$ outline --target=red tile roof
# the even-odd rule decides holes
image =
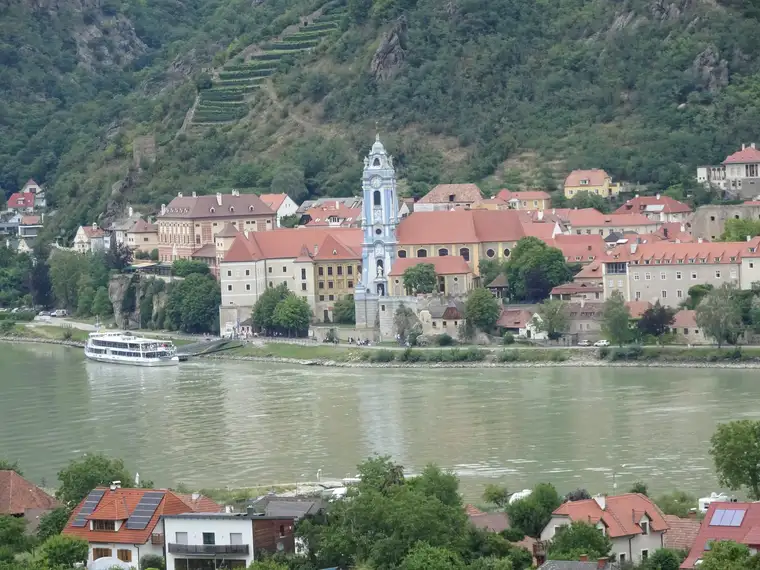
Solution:
[[[510,522],[506,512],[495,512],[493,513],[468,514],[468,517],[471,523],[477,528],[498,533],[510,528]]]
[[[20,221],[20,225],[24,226],[37,225],[41,224],[41,216],[22,216]]]
[[[678,222],[663,223],[660,228],[656,231],[654,235],[668,241],[688,243],[698,241],[695,237],[687,231],[687,226]],[[706,242],[710,240],[702,240]]]
[[[223,237],[221,238],[230,237],[234,237],[238,234],[238,230],[236,226],[229,222],[227,222],[224,226],[221,231],[215,234],[215,237]]]
[[[670,328],[693,328],[697,327],[696,316],[696,311],[683,309],[674,314],[674,321]]]
[[[31,192],[21,193],[22,192],[18,192],[11,194],[7,201],[7,209],[20,209],[33,208],[34,204],[35,194]]]
[[[175,219],[216,218],[264,215],[275,213],[255,194],[220,194],[222,195],[186,196],[179,196],[174,198],[166,207],[165,213],[161,214],[158,218]]]
[[[612,214],[604,214],[592,208],[584,209],[570,209],[565,211],[565,215],[568,222],[573,228],[592,227],[596,227],[623,228],[635,226],[650,226],[654,227],[659,225],[659,221],[651,220],[642,214],[637,213],[621,214],[616,213]]]
[[[748,545],[756,549],[760,548],[760,503],[734,503],[712,502],[709,507],[704,519],[702,520],[699,532],[685,561],[681,564],[681,568],[694,568],[697,560],[703,557],[707,541],[729,540]],[[710,524],[714,513],[717,509],[730,510],[744,510],[745,514],[740,526],[719,526]]]
[[[203,498],[187,501],[188,496],[175,494],[171,491],[165,491],[165,494],[146,528],[142,530],[127,529],[123,523],[118,531],[98,531],[90,530],[89,523],[83,527],[75,527],[71,525],[84,504],[84,500],[75,508],[62,534],[80,537],[91,543],[143,544],[148,540],[162,515],[172,515],[193,512],[221,512],[222,507],[209,499]],[[127,489],[121,488],[113,491],[104,488],[105,494],[93,513],[87,518],[91,520],[126,520],[134,511],[143,495],[147,492],[156,491],[149,489]]]
[[[316,261],[343,261],[361,259],[361,250],[355,251],[344,244],[335,236],[331,234],[327,234],[322,243],[318,248],[317,253],[311,258]]]
[[[213,244],[206,244],[192,253],[192,258],[202,258],[207,259],[212,258],[216,258],[216,246]]]
[[[465,507],[465,511],[468,516],[484,514],[486,513],[473,505],[471,504],[466,504]]]
[[[747,145],[747,147],[730,155],[724,160],[722,164],[760,163],[760,151]]]
[[[474,184],[439,184],[419,200],[419,203],[453,203],[474,202],[482,198],[481,190]],[[450,198],[453,194],[453,200]]]
[[[529,324],[533,317],[533,313],[525,309],[503,309],[499,318],[496,323],[497,327],[507,328],[511,329],[516,328],[524,328]]]
[[[652,308],[652,304],[647,301],[630,301],[625,303],[629,310],[631,317],[635,319],[641,318],[646,311]]]
[[[644,212],[673,214],[674,213],[689,213],[693,210],[687,205],[668,196],[658,194],[655,196],[638,196],[628,200],[619,208],[615,212],[615,214],[644,213]]]
[[[575,294],[590,293],[603,293],[604,289],[602,285],[595,285],[584,283],[567,283],[554,287],[551,291],[551,295]]]
[[[288,197],[288,195],[284,193],[279,194],[262,194],[258,197],[273,211],[276,212]]]
[[[303,227],[290,229],[278,229],[262,232],[255,232],[239,233],[233,242],[224,258],[224,262],[246,262],[265,259],[292,259],[303,257],[304,248],[309,255],[315,257],[321,253],[324,244],[328,237],[332,237],[349,252],[354,256],[350,259],[360,260],[363,231],[358,228]],[[328,244],[328,251],[324,253],[324,259],[330,259],[334,248],[330,248],[331,240]]]
[[[642,265],[658,261],[662,264],[678,264],[680,259],[683,265],[699,265],[703,263],[712,263],[730,264],[737,263],[744,257],[756,257],[760,256],[758,249],[760,245],[760,237],[756,237],[748,242],[729,242],[677,243],[666,241],[660,241],[641,244],[630,244],[618,246],[609,252],[605,259],[606,262],[627,261]]]
[[[650,520],[650,528],[656,532],[665,531],[669,528],[660,509],[646,496],[636,493],[630,493],[621,495],[606,497],[606,505],[603,511],[595,499],[567,502],[556,509],[552,514],[568,516],[572,521],[583,521],[596,525],[601,520],[607,529],[607,535],[612,539],[620,537],[643,534],[643,530],[639,525],[645,513]]]
[[[82,226],[82,230],[84,231],[84,235],[91,239],[94,238],[98,238],[103,237],[107,233],[101,228],[93,225],[91,226]]]
[[[576,262],[585,263],[593,261],[602,257],[608,248],[602,236],[597,234],[587,235],[569,235],[559,234],[550,240],[545,240],[548,245],[560,249],[565,257],[567,262],[572,263]]]
[[[682,518],[672,515],[665,515],[664,517],[669,527],[668,531],[664,536],[664,544],[665,548],[689,551],[692,547],[697,536],[701,525],[701,521],[695,518]]]
[[[548,200],[552,197],[548,193],[540,190],[516,191],[514,192],[507,189],[503,189],[497,193],[496,197],[506,201],[513,199],[524,200]]]
[[[604,185],[606,179],[609,178],[608,174],[603,169],[590,169],[588,170],[574,170],[568,175],[564,183],[565,187],[587,186],[591,186],[591,187]],[[587,184],[581,184],[581,180],[588,180]]]
[[[361,222],[362,208],[352,208],[339,201],[334,202],[330,201],[308,209],[302,214],[310,218],[306,225],[309,226],[330,226],[335,227],[344,226],[348,227],[352,226],[356,226]],[[338,220],[330,222],[330,218]]]
[[[399,245],[452,244],[467,244],[489,242],[515,242],[526,235],[519,214],[516,210],[468,210],[459,209],[451,211],[414,212],[402,220],[397,227],[397,238]]]
[[[579,273],[574,276],[574,279],[586,279],[597,278],[602,279],[602,264],[601,260],[597,259],[588,265],[584,266]]]
[[[56,500],[38,487],[28,481],[13,470],[1,470],[0,475],[0,515],[23,515],[26,509],[53,509],[60,506]]]
[[[404,271],[410,267],[425,263],[434,265],[436,274],[439,275],[454,275],[472,273],[472,270],[462,256],[436,256],[438,257],[418,258],[397,258],[388,276],[398,276],[403,275]]]
[[[158,225],[150,223],[142,219],[138,219],[135,223],[128,231],[131,233],[158,233]]]

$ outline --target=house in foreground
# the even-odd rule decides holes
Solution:
[[[26,531],[32,534],[36,529],[42,516],[61,505],[50,495],[12,470],[0,470],[0,515],[24,518],[27,524]]]
[[[748,546],[752,552],[760,551],[760,503],[733,503],[711,502],[700,528],[687,557],[679,568],[685,569],[698,568],[705,553],[711,550],[711,545],[718,541],[732,541]]]
[[[609,537],[612,543],[612,555],[617,563],[639,563],[656,550],[664,547],[664,536],[669,527],[660,509],[646,496],[638,493],[629,493],[610,497],[600,495],[591,499],[564,503],[553,512],[552,517],[542,532],[540,539],[544,541],[551,540],[562,526],[577,522],[586,522],[596,526],[604,534]]]

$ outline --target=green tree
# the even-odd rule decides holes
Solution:
[[[760,421],[746,420],[739,420],[723,424],[719,424],[711,439],[710,453],[714,461],[719,483],[733,490],[746,487],[749,497],[754,500],[760,500]]]
[[[102,454],[85,454],[79,459],[71,461],[67,467],[58,472],[58,477],[60,484],[55,496],[60,502],[73,508],[96,487],[108,485],[114,481],[121,481],[122,487],[130,487],[133,480],[132,475],[128,472],[121,459],[111,459]]]
[[[695,310],[702,300],[708,293],[714,289],[713,284],[698,284],[690,287],[687,294],[688,296],[686,300],[682,304],[683,308],[691,310]]]
[[[610,202],[601,196],[587,192],[578,192],[577,194],[567,201],[566,207],[576,209],[594,209],[603,213],[608,213],[610,210]]]
[[[412,309],[408,307],[403,303],[400,303],[394,314],[394,329],[401,339],[406,340],[412,332],[416,331],[419,327],[419,322],[416,315]]]
[[[355,324],[355,302],[352,294],[345,297],[345,298],[337,300],[333,306],[333,319],[335,323],[344,324]]]
[[[433,568],[443,570],[465,570],[464,563],[459,555],[443,547],[434,547],[422,542],[414,546],[405,557],[399,567],[400,570],[429,570]]]
[[[514,501],[506,506],[506,511],[513,528],[517,528],[529,536],[538,538],[541,532],[551,518],[552,513],[562,502],[553,484],[541,483],[534,487],[531,494],[524,498]]]
[[[62,566],[71,568],[77,563],[87,561],[89,549],[89,545],[87,541],[80,538],[66,535],[56,535],[49,538],[41,545],[41,555],[48,565],[52,567]]]
[[[0,515],[0,545],[8,548],[13,552],[20,552],[25,549],[27,542],[27,538],[25,533],[26,525],[26,519],[6,515]]]
[[[674,321],[675,310],[671,308],[662,306],[658,300],[655,305],[646,310],[638,321],[637,326],[639,330],[642,334],[651,335],[659,339],[667,332]]]
[[[155,248],[150,251],[149,258],[150,260],[155,262],[159,261],[159,252],[158,248]]]
[[[308,331],[312,313],[310,308],[306,300],[291,293],[284,299],[278,303],[274,311],[273,320],[274,324],[287,332],[289,336],[293,334],[300,336],[306,334]]]
[[[726,283],[720,287],[708,292],[696,309],[696,320],[698,325],[703,331],[705,335],[715,340],[719,348],[724,344],[736,344],[744,331],[741,310],[737,297],[737,291],[735,287]]]
[[[639,481],[633,483],[629,492],[632,493],[637,493],[648,497],[648,487],[646,483]]]
[[[505,268],[510,296],[516,300],[536,302],[547,298],[552,288],[570,280],[572,275],[565,261],[565,257],[559,249],[547,246],[546,243],[534,237],[524,237],[518,241],[510,256]]]
[[[497,260],[481,259],[478,265],[479,274],[481,279],[481,284],[486,287],[500,274],[506,274],[506,264]]]
[[[670,549],[662,548],[650,553],[650,555],[646,562],[642,563],[642,570],[679,570],[680,566],[684,559],[684,557],[681,552]]]
[[[505,508],[509,501],[509,497],[510,495],[506,487],[494,484],[487,484],[482,496],[483,500],[487,503],[492,504],[501,509]]]
[[[570,318],[567,305],[564,301],[558,300],[545,300],[537,306],[537,318],[533,317],[535,325],[539,331],[545,332],[550,340],[556,340],[560,338],[563,332],[567,330]]]
[[[612,547],[612,541],[594,525],[580,520],[564,526],[560,527],[551,542],[547,554],[548,559],[559,560],[578,560],[580,555],[585,554],[592,560],[608,556]]]
[[[166,566],[166,562],[163,556],[153,554],[149,554],[141,557],[139,561],[139,570],[146,570],[150,568],[160,570],[164,570]]]
[[[221,302],[221,294],[218,281],[209,275],[195,274],[190,274],[184,280],[174,284],[169,292],[166,310],[166,316],[174,327],[185,332],[193,333],[214,332],[218,329],[218,308]]]
[[[71,513],[68,507],[63,506],[55,509],[41,516],[37,531],[37,538],[43,542],[52,536],[60,534],[65,526]]]
[[[274,319],[274,312],[280,302],[288,296],[289,292],[287,286],[283,283],[275,287],[271,287],[261,294],[253,307],[253,314],[250,316],[253,322],[253,326],[262,331],[267,332],[271,332],[276,326]]]
[[[741,242],[745,241],[747,237],[754,237],[760,234],[760,220],[742,219],[735,219],[731,218],[726,220],[724,228],[724,232],[719,239],[725,242]]]
[[[468,570],[514,570],[514,566],[511,560],[507,558],[486,557],[484,558],[479,558],[475,560],[468,566]]]
[[[283,164],[277,168],[271,181],[270,189],[271,193],[278,194],[284,193],[297,203],[300,203],[307,199],[309,194],[304,175],[304,171],[291,164]]]
[[[469,325],[477,328],[483,331],[487,332],[493,329],[500,315],[501,310],[498,301],[488,289],[482,288],[476,288],[469,292],[465,305],[465,317]]]
[[[270,559],[264,559],[262,560],[255,561],[250,564],[247,570],[290,570],[287,564],[278,562],[274,560]]]
[[[674,492],[662,495],[658,497],[654,500],[655,504],[662,510],[664,514],[677,516],[683,518],[688,516],[692,509],[696,508],[698,498],[682,491],[674,491]]]
[[[95,294],[92,305],[91,314],[104,317],[109,316],[113,314],[113,307],[106,287],[100,287]]]
[[[291,214],[293,215],[283,216],[280,219],[280,226],[283,228],[294,228],[298,226],[300,222],[301,216],[297,214]]]
[[[616,290],[604,303],[602,328],[605,334],[609,337],[610,341],[621,346],[630,339],[630,311],[626,305],[623,296]]]
[[[731,541],[714,541],[711,546],[711,550],[704,553],[700,567],[699,565],[700,570],[750,570],[758,568],[758,561],[756,556],[752,556],[748,546]]]
[[[437,276],[435,272],[435,266],[430,263],[419,263],[410,267],[404,271],[402,276],[405,288],[408,295],[421,294],[427,294],[431,293],[437,289]]]
[[[49,259],[49,276],[54,297],[60,308],[65,308],[72,312],[78,307],[78,301],[79,283],[82,276],[87,274],[89,264],[85,255],[74,252],[59,250],[55,250]]]
[[[186,259],[177,259],[172,264],[172,274],[178,277],[186,277],[193,274],[197,274],[206,275],[210,274],[210,268],[205,262]]]
[[[14,471],[19,474],[23,476],[23,472],[19,465],[18,461],[11,461],[0,458],[0,471],[8,470],[9,471]]]
[[[82,317],[86,317],[90,316],[95,296],[95,291],[91,286],[87,286],[78,291],[78,301],[76,315]]]

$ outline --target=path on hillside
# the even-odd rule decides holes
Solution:
[[[300,18],[298,22],[285,28],[279,35],[262,43],[278,42],[282,42],[286,36],[297,33],[304,22],[312,24],[315,19],[319,18],[329,2],[325,2],[320,8],[308,15]],[[244,62],[248,60],[251,56],[260,54],[264,51],[261,47],[261,42],[257,43],[251,44],[242,50],[236,57],[241,57]],[[225,66],[223,65],[215,71],[217,72]]]

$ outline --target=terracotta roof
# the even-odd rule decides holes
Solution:
[[[757,163],[760,162],[760,150],[748,146],[730,155],[721,163],[725,164]]]
[[[616,213],[612,214],[604,214],[592,208],[574,209],[567,210],[566,215],[568,222],[573,228],[592,227],[608,227],[612,228],[617,227],[646,226],[656,226],[660,223],[655,220],[651,220],[644,215],[638,213],[620,214]]]
[[[602,278],[602,261],[598,259],[582,268],[580,272],[575,275],[574,279]]]
[[[477,528],[497,533],[510,528],[510,522],[506,513],[502,512],[493,512],[495,513],[468,514],[468,517],[471,523]]]
[[[547,245],[561,250],[567,262],[571,263],[576,262],[585,263],[593,261],[602,257],[608,248],[603,237],[597,234],[587,235],[569,235],[559,234],[550,240],[546,240]]]
[[[695,237],[687,231],[687,226],[678,222],[669,222],[661,225],[654,235],[659,236],[661,239],[669,241],[687,243],[698,241]],[[710,240],[702,240],[706,242]]]
[[[555,232],[557,231],[556,222],[549,220],[540,220],[542,221],[525,222],[524,220],[522,225],[525,236],[537,237],[548,244],[555,238]]]
[[[507,189],[503,189],[497,193],[496,197],[506,201],[513,199],[524,200],[547,200],[552,197],[546,192],[539,190],[518,191],[514,192]]]
[[[697,536],[701,525],[701,521],[695,518],[682,518],[672,515],[663,515],[669,527],[669,531],[664,535],[665,548],[689,551],[692,547]]]
[[[472,203],[472,208],[478,208],[482,205],[494,205],[498,207],[498,209],[508,209],[510,205],[506,201],[498,197],[477,200]]]
[[[693,328],[697,327],[696,316],[696,311],[683,309],[674,314],[674,321],[670,328]]]
[[[602,285],[594,285],[583,283],[567,283],[554,287],[551,291],[551,295],[569,294],[592,293],[601,293],[605,290]]]
[[[639,525],[645,513],[650,520],[650,528],[656,532],[666,531],[668,526],[660,509],[646,496],[638,493],[630,493],[606,497],[606,505],[603,511],[595,499],[567,502],[556,509],[552,514],[568,516],[572,521],[583,521],[596,525],[601,520],[607,529],[607,535],[612,539],[620,537],[643,534],[643,530]]]
[[[38,487],[28,481],[13,470],[1,470],[0,475],[0,515],[23,515],[26,509],[53,509],[60,506],[56,500]]]
[[[624,304],[628,307],[632,319],[641,318],[648,309],[652,308],[652,304],[647,301],[629,301]]]
[[[468,210],[458,209],[453,211],[414,212],[400,222],[397,228],[397,238],[399,245],[452,244],[467,244],[489,242],[510,242],[517,241],[525,235],[518,212],[513,210]]]
[[[525,309],[503,309],[499,318],[496,323],[496,327],[509,328],[525,328],[533,317],[533,313]]]
[[[468,516],[474,515],[485,514],[485,512],[483,511],[471,504],[466,504],[465,507],[465,511]]]
[[[40,225],[41,221],[41,216],[22,216],[20,221],[20,225],[24,226],[35,225]]]
[[[500,273],[498,276],[485,286],[488,288],[500,288],[507,287],[508,285],[507,277],[504,273]]]
[[[228,222],[224,225],[221,231],[215,234],[215,237],[234,237],[238,234],[238,230],[232,223]]]
[[[335,200],[335,202],[324,202],[318,205],[305,210],[302,215],[309,217],[309,221],[305,224],[308,226],[330,226],[334,227],[343,226],[356,226],[360,223],[362,215],[362,211],[361,207],[349,207],[344,202]],[[332,218],[338,221],[331,221],[330,218]]]
[[[614,212],[617,214],[640,213],[648,212],[651,213],[664,213],[668,214],[677,213],[690,213],[692,210],[688,205],[672,198],[668,196],[658,194],[655,196],[638,196],[628,200],[619,208]]]
[[[94,226],[81,226],[86,236],[91,239],[96,238],[105,237],[105,232],[102,228],[92,225]]]
[[[361,259],[361,250],[354,250],[342,243],[333,234],[327,234],[322,243],[318,248],[317,253],[313,256],[313,260],[317,261],[346,260],[354,260]]]
[[[701,525],[692,547],[685,561],[681,564],[680,568],[694,568],[697,560],[703,557],[706,544],[710,541],[728,540],[748,545],[756,549],[760,548],[760,503],[734,503],[712,502],[709,507],[704,519],[701,521]],[[720,509],[729,511],[744,510],[744,515],[739,526],[726,526],[711,524],[715,511]]]
[[[284,193],[279,194],[262,194],[258,197],[273,211],[276,212],[288,197],[288,195]]]
[[[192,253],[192,258],[216,258],[216,246],[213,244],[206,244]]]
[[[760,245],[760,237],[756,237],[749,241],[731,242],[676,243],[667,241],[652,242],[643,244],[631,244],[618,246],[609,252],[605,259],[606,262],[627,261],[640,265],[646,265],[648,261],[650,265],[667,264],[699,265],[705,263],[711,263],[732,264],[737,263],[744,257],[756,257],[760,256],[758,249]]]
[[[432,264],[435,268],[436,275],[454,275],[472,273],[472,270],[462,256],[435,256],[437,257],[419,258],[397,258],[388,276],[398,276],[403,275],[404,271],[409,268],[421,264]]]
[[[440,184],[436,186],[420,199],[418,203],[453,203],[474,202],[483,197],[481,191],[475,184],[470,183],[468,184]]]
[[[363,238],[363,231],[358,228],[303,227],[290,229],[276,229],[271,231],[239,233],[224,258],[224,262],[245,262],[266,259],[288,259],[303,258],[304,249],[312,256],[320,252],[327,237],[331,236],[355,255],[354,259],[361,260],[361,246]],[[328,249],[329,253],[325,253],[326,259],[331,257],[332,249]]]
[[[11,194],[7,201],[7,209],[26,208],[34,208],[34,193],[28,192],[25,193],[18,192]]]
[[[216,218],[232,217],[273,214],[272,210],[255,194],[222,194],[218,195],[207,195],[194,197],[190,196],[179,196],[174,198],[166,207],[165,213],[159,215],[159,218],[173,219]]]
[[[755,206],[760,206],[760,200],[749,200],[751,201],[747,201],[743,202],[744,205]]]
[[[158,233],[158,225],[150,223],[142,219],[138,219],[134,224],[128,231],[130,233]]]
[[[33,185],[34,186],[39,186],[34,179],[31,179],[31,178],[26,182],[25,186]]]
[[[588,170],[575,170],[570,173],[565,180],[564,187],[589,186],[591,187],[604,185],[605,181],[609,176],[603,169],[590,169]],[[587,180],[588,184],[581,184],[581,180]]]
[[[604,303],[600,301],[601,302],[573,302],[567,303],[567,310],[570,319],[578,319],[582,320],[589,319],[599,319],[602,317],[604,309]]]
[[[162,515],[172,515],[190,512],[221,512],[222,507],[209,499],[205,498],[199,498],[194,501],[186,495],[180,495],[164,490],[165,494],[145,529],[140,530],[128,529],[124,523],[118,531],[98,531],[90,530],[89,523],[83,527],[75,527],[71,525],[84,504],[84,500],[74,509],[71,516],[64,529],[63,534],[80,537],[91,543],[100,543],[144,544],[150,537],[157,523]],[[86,518],[101,520],[124,520],[115,517],[128,517],[135,509],[145,493],[157,491],[149,489],[130,489],[120,488],[113,491],[104,488],[105,494],[92,514]]]

